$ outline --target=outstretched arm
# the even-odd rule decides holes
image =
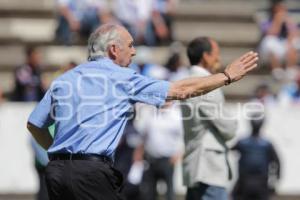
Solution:
[[[228,82],[234,82],[240,80],[244,76],[250,71],[257,67],[258,54],[251,51],[245,54],[236,60],[226,67],[225,73],[220,73],[206,77],[190,78],[178,81],[172,83],[170,88],[168,92],[167,100],[182,100],[201,95],[205,94],[217,88],[224,86]],[[226,73],[229,77],[229,78],[224,74]]]

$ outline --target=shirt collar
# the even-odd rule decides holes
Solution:
[[[107,59],[111,60],[107,57],[103,56],[96,56],[92,58],[87,59],[90,61],[97,61],[101,59]]]
[[[102,56],[98,56],[96,57],[92,58],[94,59],[89,59],[89,62],[97,62],[101,61],[101,63],[105,63],[110,65],[113,66],[115,66],[122,67],[118,65],[113,62],[114,61],[109,58],[110,57]]]
[[[191,70],[197,72],[197,73],[201,73],[207,75],[212,75],[212,73],[208,71],[208,70],[203,67],[199,65],[193,65],[192,67],[191,65]]]

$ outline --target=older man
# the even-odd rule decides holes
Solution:
[[[250,52],[235,61],[226,68],[225,72],[203,78],[192,78],[172,83],[151,79],[140,75],[127,67],[135,53],[132,37],[124,27],[112,24],[106,24],[97,29],[90,37],[88,46],[89,54],[89,61],[80,65],[58,77],[29,117],[28,128],[37,141],[48,150],[50,160],[46,172],[46,178],[51,200],[68,199],[121,199],[119,191],[122,180],[120,173],[112,167],[112,163],[117,145],[120,139],[134,103],[141,102],[157,106],[163,105],[166,100],[177,99],[185,99],[203,94],[229,83],[240,79],[249,71],[255,68],[258,59],[256,53]],[[55,135],[53,140],[50,136],[46,128],[55,122]]]
[[[234,137],[237,125],[236,120],[234,120],[228,115],[228,111],[224,107],[224,96],[221,89],[216,89],[208,94],[195,98],[186,100],[182,106],[185,146],[186,150],[183,160],[183,177],[184,183],[188,188],[186,200],[227,200],[227,194],[225,189],[227,182],[231,177],[231,173],[227,155],[228,149],[225,142]],[[192,77],[207,77],[218,72],[220,65],[220,53],[218,45],[214,40],[206,37],[199,37],[190,42],[187,49],[187,53],[191,64],[190,73]]]

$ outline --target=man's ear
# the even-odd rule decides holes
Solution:
[[[118,50],[116,45],[114,44],[113,44],[109,46],[108,49],[108,56],[113,60],[115,60],[117,56],[117,52]]]
[[[203,59],[204,63],[205,61],[206,63],[209,58],[209,53],[208,52],[204,52],[203,55],[202,61]]]

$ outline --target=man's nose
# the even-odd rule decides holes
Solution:
[[[136,55],[136,49],[134,47],[131,54],[132,56],[132,57]]]

